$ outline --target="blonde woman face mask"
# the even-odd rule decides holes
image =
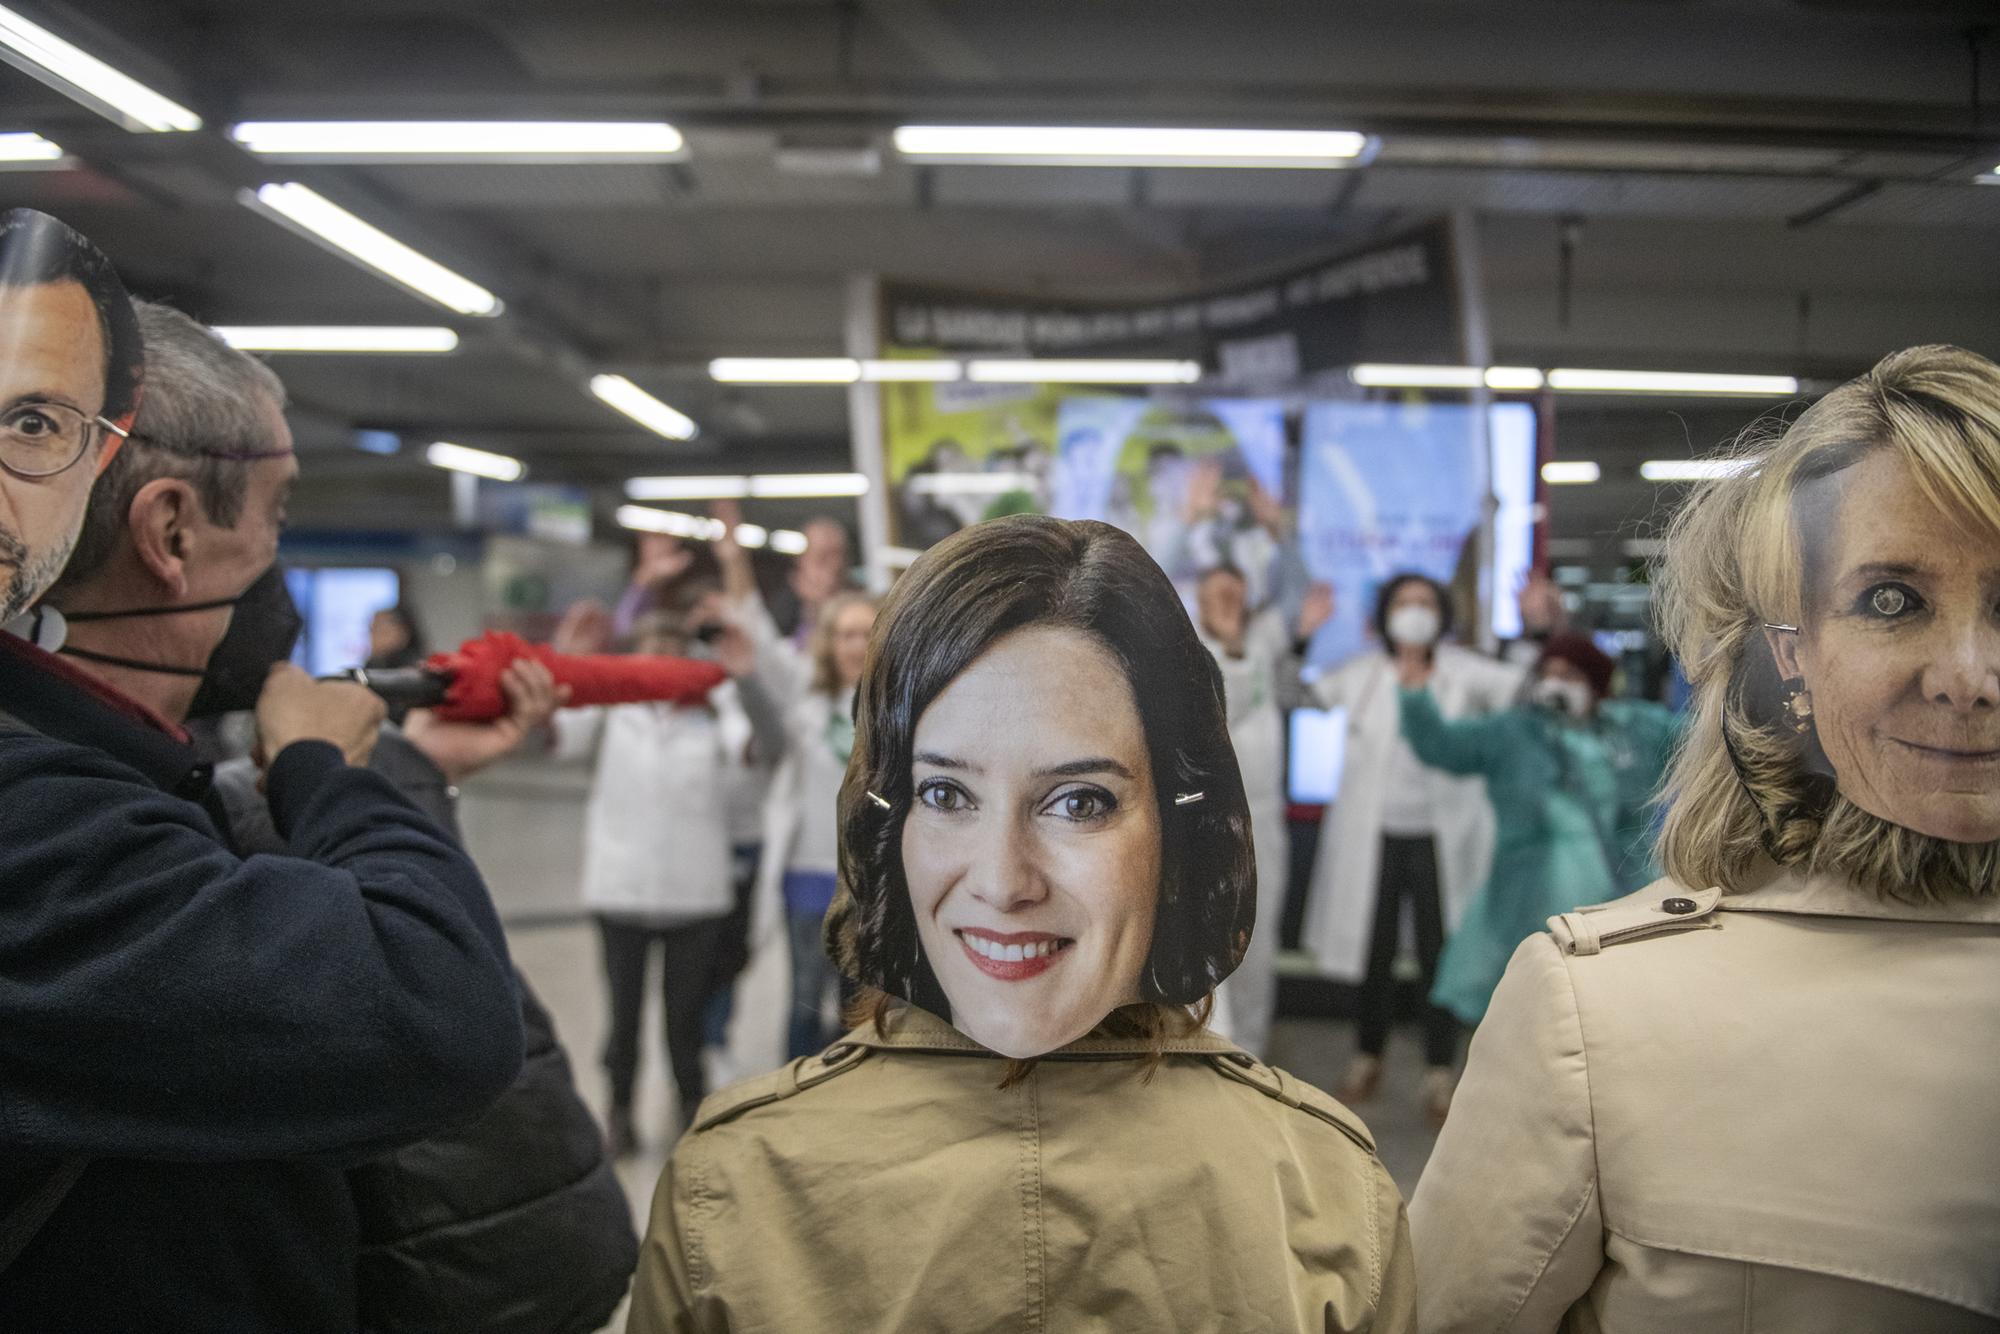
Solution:
[[[1868,813],[1926,835],[1955,842],[1982,843],[2000,839],[2000,555],[1932,503],[1921,491],[1906,465],[1893,455],[1879,451],[1837,475],[1841,496],[1814,598],[1798,633],[1772,632],[1769,639],[1781,673],[1810,691],[1813,725],[1843,795]]]
[[[953,1025],[994,1052],[1022,1058],[1044,1054],[1088,1033],[1115,1008],[1140,1000],[1139,979],[1152,944],[1161,865],[1160,816],[1142,723],[1123,671],[1098,642],[1074,630],[1030,626],[1003,637],[951,682],[920,716],[914,732],[911,809],[902,831],[902,862],[922,948],[949,1002]]]

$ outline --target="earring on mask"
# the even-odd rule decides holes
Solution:
[[[1814,714],[1812,697],[1801,676],[1782,681],[1783,694],[1781,709],[1787,723],[1793,732],[1802,736],[1812,732]],[[1799,634],[1799,627],[1780,623],[1764,622],[1764,628],[1772,632]]]
[[[1793,678],[1782,683],[1784,692],[1781,707],[1784,717],[1793,732],[1802,736],[1811,732],[1814,725],[1814,712],[1811,691],[1806,688],[1803,678]]]
[[[893,803],[871,790],[866,790],[866,795],[875,805],[884,810],[894,810]]]

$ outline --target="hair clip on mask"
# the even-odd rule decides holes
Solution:
[[[893,803],[871,790],[867,790],[866,795],[872,803],[884,810],[894,810]]]
[[[1203,790],[1177,794],[1173,800],[1176,807],[1188,806],[1203,801],[1207,795]]]

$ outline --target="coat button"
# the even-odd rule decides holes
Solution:
[[[1694,900],[1683,897],[1673,897],[1665,900],[1660,905],[1663,911],[1675,915],[1686,915],[1696,912],[1699,906]]]

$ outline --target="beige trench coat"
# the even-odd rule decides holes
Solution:
[[[819,1055],[712,1096],[676,1150],[657,1192],[634,1290],[630,1334],[694,1331],[911,1331],[1308,1331],[1414,1331],[1413,1278],[1402,1202],[1359,1121],[1332,1100],[1207,1033],[1174,1042],[1150,1081],[1143,1078],[1135,1042],[1088,1037],[1044,1059],[1022,1083],[1001,1092],[1002,1062],[929,1013],[910,1009],[892,1018],[886,1038],[864,1026]]]
[[[2000,1329],[2000,900],[1918,908],[1773,868],[1747,893],[1691,892],[1667,880],[1612,904],[1562,915],[1520,947],[1474,1040],[1465,1079],[1411,1206],[1423,1331],[1603,1331],[1607,1334],[1911,1333]]]

